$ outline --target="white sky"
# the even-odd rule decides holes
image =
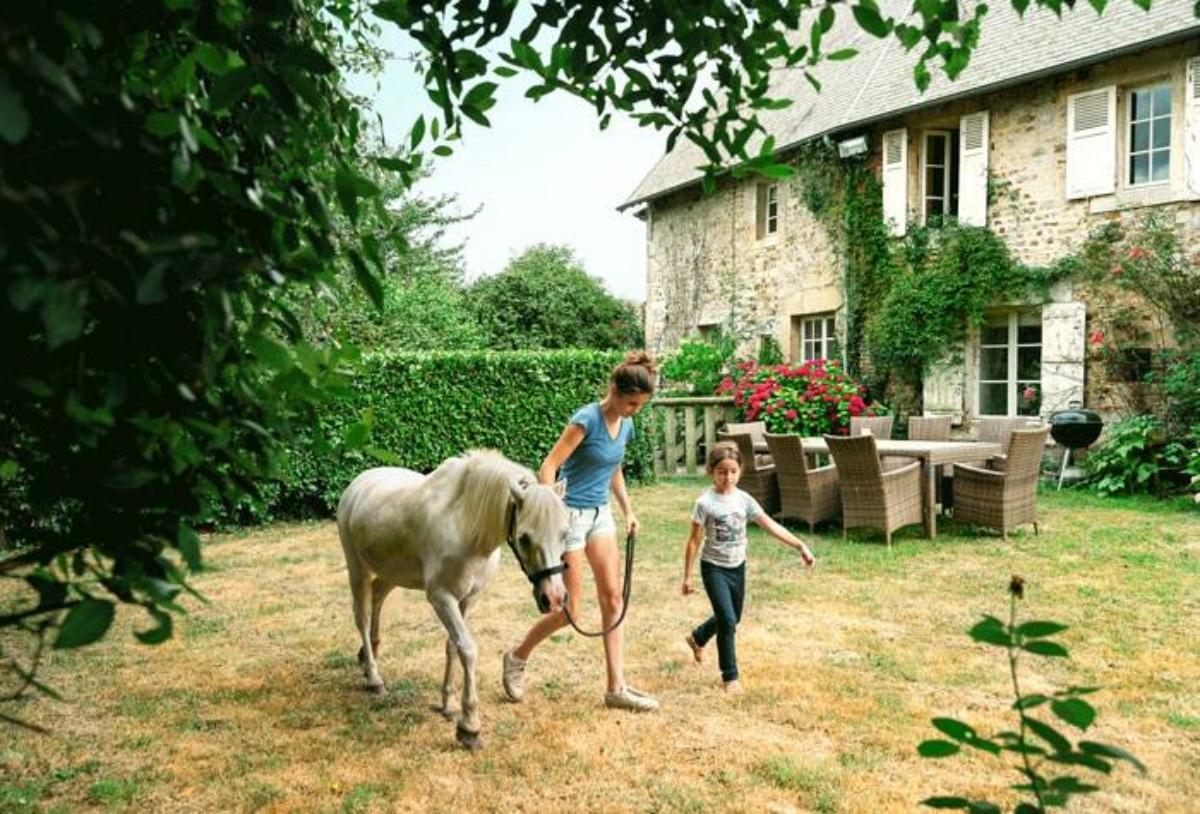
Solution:
[[[482,210],[472,219],[448,232],[448,241],[463,242],[468,279],[500,272],[509,260],[534,243],[564,244],[575,250],[589,274],[601,278],[612,294],[641,302],[645,295],[645,231],[643,222],[628,212],[620,214],[614,209],[628,197],[663,152],[666,135],[615,117],[608,130],[601,132],[593,108],[559,91],[535,103],[523,96],[531,81],[520,76],[500,81],[496,105],[486,114],[493,125],[488,129],[467,120],[461,141],[453,143],[455,154],[445,159],[431,155],[433,175],[417,188],[425,195],[456,193],[464,213],[482,205]],[[354,91],[373,97],[389,145],[404,137],[418,114],[433,110],[409,61],[391,60],[379,80],[352,81]],[[395,28],[385,23],[385,44],[397,56],[413,52],[413,46],[404,46]]]

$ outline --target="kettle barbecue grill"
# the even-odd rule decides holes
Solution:
[[[1103,430],[1103,421],[1097,412],[1083,408],[1079,401],[1071,401],[1067,410],[1058,411],[1049,415],[1050,433],[1054,440],[1064,448],[1062,463],[1057,488],[1061,488],[1072,452],[1089,446],[1097,440]]]

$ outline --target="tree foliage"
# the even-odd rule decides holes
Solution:
[[[480,279],[470,289],[469,297],[472,311],[486,335],[488,347],[499,350],[580,348],[614,349],[638,346],[642,343],[641,320],[635,308],[608,293],[599,279],[588,275],[579,260],[568,247],[539,244],[529,248],[509,263],[501,274]]]

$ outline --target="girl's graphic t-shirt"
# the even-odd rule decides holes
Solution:
[[[756,520],[763,511],[758,502],[746,492],[736,488],[729,493],[721,494],[712,489],[707,490],[696,500],[692,520],[705,528],[705,541],[701,553],[701,560],[718,566],[732,568],[740,565],[746,560],[747,538],[747,524]]]

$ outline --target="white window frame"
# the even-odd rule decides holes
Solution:
[[[836,320],[832,312],[804,317],[801,321],[800,354],[802,363],[818,359],[828,360],[832,358],[840,360],[840,345],[836,332]],[[831,357],[829,354],[831,343],[837,348],[839,355]],[[810,339],[810,326],[812,330],[812,336]]]
[[[778,232],[779,220],[779,183],[772,182],[770,183],[759,183],[756,187],[756,237],[761,240],[774,236]]]
[[[1123,179],[1127,188],[1139,189],[1170,184],[1172,162],[1173,118],[1175,111],[1172,82],[1165,80],[1156,83],[1129,88],[1125,98],[1126,143]],[[1133,143],[1134,111],[1133,101],[1135,93],[1149,92],[1151,101],[1151,116],[1136,123],[1147,122],[1150,127],[1147,150],[1135,152]],[[1165,178],[1137,183],[1132,180],[1133,158],[1137,155],[1148,155],[1148,172],[1153,173],[1153,154],[1167,152],[1167,174]],[[1167,118],[1168,140],[1165,148],[1155,148],[1152,143],[1156,120]],[[1153,100],[1157,91],[1166,89],[1170,110],[1166,116],[1157,115],[1153,108]]]
[[[923,223],[928,223],[927,201],[932,197],[940,197],[943,202],[942,220],[949,218],[957,217],[957,212],[950,212],[953,191],[951,182],[952,172],[952,162],[958,158],[951,153],[953,139],[951,130],[942,129],[924,131],[922,142],[921,169],[921,217]],[[931,196],[927,184],[927,178],[929,166],[941,166],[943,173],[943,187],[941,196]],[[931,137],[945,139],[944,158],[945,163],[941,165],[930,165],[929,160],[930,150],[929,146]]]
[[[1045,336],[1038,343],[1018,343],[1020,317],[1024,314],[1034,313],[1034,309],[1013,309],[998,313],[991,313],[990,320],[1003,315],[1008,323],[1005,344],[989,344],[984,342],[982,328],[980,333],[977,364],[978,378],[976,385],[977,413],[981,416],[997,416],[1001,414],[983,412],[984,399],[983,394],[983,386],[989,384],[1006,384],[1006,412],[1002,415],[1010,417],[1018,417],[1018,384],[1034,384],[1038,389],[1039,393],[1044,394],[1043,380],[1026,380],[1017,378],[1018,369],[1019,349],[1031,347],[1044,348]],[[984,379],[983,353],[985,349],[1003,347],[1007,348],[1006,375],[1005,380],[995,379]]]

